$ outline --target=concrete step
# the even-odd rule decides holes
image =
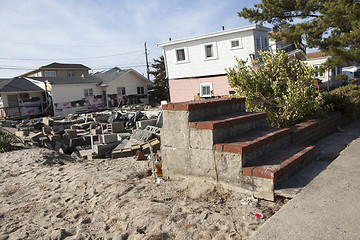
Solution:
[[[239,154],[239,158],[241,159],[241,166],[250,166],[257,163],[258,159],[265,154],[269,154],[281,148],[287,148],[290,144],[290,128],[279,129],[270,127],[264,127],[258,129],[252,130],[242,135],[227,139],[226,141],[220,143],[216,143],[214,146],[216,151]]]
[[[311,162],[314,154],[315,146],[307,146],[293,145],[292,147],[277,151],[272,154],[262,158],[259,160],[258,164],[250,166],[243,167],[242,172],[243,176],[248,176],[247,181],[253,192],[255,197],[263,198],[269,200],[274,201],[274,189],[283,183],[284,181],[298,172],[309,163]]]
[[[231,114],[209,118],[205,120],[198,121],[194,121],[189,123],[190,131],[190,144],[192,148],[201,149],[213,149],[214,144],[224,141],[226,139],[240,135],[254,129],[266,127],[266,113],[239,112]]]
[[[186,111],[189,113],[188,117],[188,121],[194,121],[206,119],[212,117],[218,116],[225,115],[236,112],[245,112],[245,98],[215,98],[217,99],[212,99],[197,101],[193,101],[174,103],[170,103],[162,106],[162,110],[179,111]]]

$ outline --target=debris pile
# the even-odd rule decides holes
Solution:
[[[96,112],[83,114],[71,114],[65,117],[48,117],[18,121],[5,120],[0,123],[2,127],[13,133],[25,143],[54,150],[61,154],[67,154],[77,159],[91,159],[94,157],[107,157],[116,158],[127,157],[135,155],[139,152],[143,154],[157,153],[160,149],[160,132],[162,124],[162,114],[160,110],[140,111],[135,112],[130,110],[120,110]]]

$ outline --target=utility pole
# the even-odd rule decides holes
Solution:
[[[144,43],[145,51],[146,64],[147,68],[147,79],[150,80],[149,77],[149,67],[148,58],[147,49],[146,42]]]

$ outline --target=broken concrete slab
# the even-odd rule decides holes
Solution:
[[[55,135],[48,135],[50,141],[52,142],[61,141],[61,135],[57,134],[53,134]]]
[[[86,156],[92,155],[92,149],[88,149],[84,150],[79,150],[79,155],[84,158],[88,157]]]
[[[78,137],[77,130],[75,129],[65,129],[65,133],[67,134],[70,139],[76,138]]]
[[[119,140],[118,134],[116,133],[112,133],[110,134],[105,134],[99,135],[99,143],[102,144],[106,144],[119,141],[120,140],[122,139],[120,138]]]
[[[145,120],[137,121],[136,124],[136,128],[141,129],[145,129],[146,127],[150,125],[150,126],[154,126],[156,125],[157,119],[147,119],[149,120]]]

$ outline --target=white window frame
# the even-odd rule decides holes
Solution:
[[[57,77],[56,71],[44,71],[44,77]]]
[[[177,63],[188,63],[189,61],[188,51],[187,47],[183,47],[181,48],[176,48],[175,51],[175,58]],[[177,52],[179,51],[182,50],[184,51],[184,55],[185,59],[183,60],[178,60],[178,56]]]
[[[142,95],[145,94],[145,88],[142,86],[138,86],[137,89],[137,93],[138,95]]]
[[[85,89],[83,90],[84,94],[84,96],[85,98],[94,96],[93,89],[91,88],[87,89]]]
[[[200,83],[200,88],[199,93],[200,91],[200,97],[212,97],[213,95],[213,87],[212,83]],[[204,93],[203,88],[206,88],[204,87],[209,87],[210,92],[208,93]]]
[[[323,77],[321,78],[325,77],[325,73],[324,72],[320,73],[315,72],[314,75],[316,77]],[[313,69],[314,68],[318,69],[321,65],[313,65]]]
[[[211,60],[218,59],[217,43],[215,42],[210,42],[212,43],[207,43],[203,45],[204,52],[204,56],[205,60]],[[208,46],[212,46],[212,50],[213,56],[209,57],[207,55],[207,51],[206,51]]]
[[[242,38],[240,38],[236,39],[230,40],[230,48],[231,50],[242,49],[243,47],[243,45]],[[239,46],[236,46],[234,48],[232,43],[237,41],[239,44]]]
[[[117,87],[117,95],[123,96],[126,95],[126,88],[124,87]]]

